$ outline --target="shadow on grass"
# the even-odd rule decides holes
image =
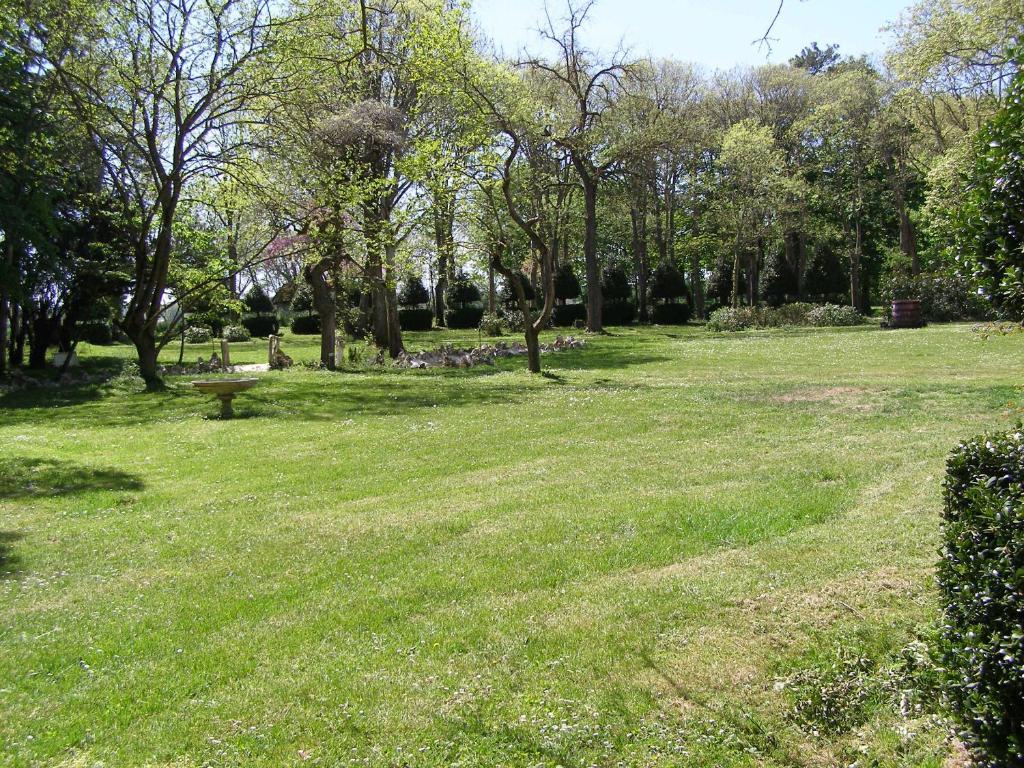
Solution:
[[[31,497],[62,496],[100,490],[115,491],[140,490],[145,486],[138,477],[115,469],[101,469],[66,461],[45,458],[17,457],[0,457],[0,501]]]
[[[16,542],[22,539],[23,535],[15,532],[7,531],[0,531],[0,579],[8,579],[14,577],[20,569],[21,560],[12,550],[11,545]]]
[[[298,369],[261,375],[257,387],[234,400],[235,419],[301,419],[315,421],[342,421],[354,417],[399,415],[410,411],[440,407],[453,408],[518,403],[552,385],[569,385],[566,374],[573,371],[624,369],[645,364],[671,361],[673,357],[651,353],[632,339],[623,339],[575,350],[550,353],[543,356],[544,375],[536,377],[513,377],[497,380],[498,375],[524,373],[526,357],[500,359],[496,365],[464,369],[434,369],[418,371],[386,368],[332,373]],[[0,425],[28,424],[58,417],[62,424],[88,426],[130,426],[200,419],[216,420],[219,407],[215,400],[194,391],[188,384],[190,377],[171,377],[166,390],[159,392],[134,392],[100,383],[27,389],[0,396]]]

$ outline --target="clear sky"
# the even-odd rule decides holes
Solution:
[[[669,57],[715,69],[784,61],[810,43],[839,43],[842,55],[870,54],[880,56],[886,48],[886,36],[880,29],[893,20],[910,4],[909,0],[787,0],[772,35],[772,51],[750,44],[765,32],[778,6],[777,0],[597,0],[585,36],[588,47],[605,51],[614,50],[622,40],[633,54]],[[473,0],[474,12],[483,31],[510,56],[526,46],[538,51],[537,26],[543,15],[544,0]],[[547,0],[554,16],[564,15],[565,0]]]

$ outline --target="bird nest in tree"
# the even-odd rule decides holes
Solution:
[[[394,149],[399,149],[404,146],[407,140],[406,128],[407,116],[399,110],[378,101],[363,101],[352,106],[340,114],[326,120],[322,125],[321,131],[326,139],[337,146],[348,147],[361,144]]]

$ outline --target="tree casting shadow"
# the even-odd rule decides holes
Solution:
[[[23,535],[15,532],[7,531],[0,531],[0,579],[6,579],[14,577],[20,569],[21,559],[12,551],[11,544],[22,539]]]
[[[16,456],[12,457],[0,457],[0,501],[31,497],[62,496],[99,490],[115,491],[140,490],[145,486],[139,477],[114,469],[100,469],[57,459]]]

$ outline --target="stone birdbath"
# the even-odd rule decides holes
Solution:
[[[219,399],[221,404],[221,419],[229,419],[233,417],[232,401],[238,393],[249,389],[257,383],[258,379],[254,378],[247,378],[243,379],[228,379],[201,381],[193,381],[192,385],[201,392],[213,395]]]

